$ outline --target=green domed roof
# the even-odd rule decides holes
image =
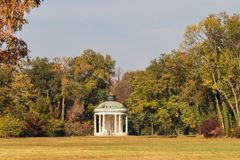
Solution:
[[[122,104],[116,101],[116,97],[113,95],[109,95],[111,96],[107,96],[106,101],[97,106],[96,109],[126,109],[126,107]]]
[[[97,106],[96,109],[126,109],[123,104],[120,103],[115,101],[108,101],[104,102]]]

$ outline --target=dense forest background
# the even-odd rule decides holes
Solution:
[[[20,30],[27,21],[23,18],[25,13],[40,5],[41,0],[32,0],[30,1],[14,1],[0,2],[0,120],[0,137],[29,136],[58,136],[91,135],[93,130],[93,111],[96,106],[103,101],[106,95],[111,92],[117,96],[119,101],[128,107],[129,121],[129,133],[137,135],[177,135],[203,133],[205,129],[208,133],[217,127],[221,128],[225,136],[239,136],[240,128],[239,98],[240,94],[240,14],[229,15],[225,13],[210,15],[197,24],[188,26],[185,33],[183,41],[178,49],[166,54],[161,54],[159,58],[152,60],[146,70],[134,71],[124,71],[120,68],[116,68],[114,60],[108,55],[96,52],[89,48],[77,57],[55,58],[51,60],[42,57],[32,58],[28,57],[29,50],[26,42],[15,37],[15,33]]]

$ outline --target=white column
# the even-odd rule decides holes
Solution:
[[[97,131],[97,127],[96,118],[96,114],[94,114],[94,135]]]
[[[114,118],[114,133],[117,133],[117,115],[115,113]]]
[[[119,131],[118,129],[119,133],[123,132],[121,130],[121,122],[122,124],[121,119],[121,115],[119,115],[119,127],[118,125],[119,129]]]
[[[105,114],[103,114],[103,119],[102,132],[105,132]]]
[[[101,133],[102,132],[101,127],[101,114],[99,114],[99,133]]]
[[[125,126],[126,128],[125,129],[125,133],[128,133],[128,117],[126,113],[126,119],[124,120],[126,120],[125,124],[126,122]]]

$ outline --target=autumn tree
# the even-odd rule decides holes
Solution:
[[[23,25],[27,23],[27,21],[25,18],[25,14],[28,13],[34,8],[39,6],[42,0],[1,0],[0,3],[0,63],[14,63],[24,57],[26,57],[29,51],[26,42],[19,38],[17,38],[14,34],[22,29]]]
[[[69,94],[67,93],[71,92],[66,89],[68,89],[67,85],[68,86],[71,80],[69,78],[68,80],[68,75],[70,68],[70,66],[69,66],[72,60],[73,59],[69,58],[63,57],[65,58],[56,58],[53,60],[54,64],[54,66],[53,67],[56,72],[58,72],[58,74],[62,76],[60,76],[61,88],[61,92],[60,96],[61,96],[58,102],[59,107],[60,109],[60,102],[61,104],[61,120],[64,121],[65,117],[66,103],[66,99],[69,98],[72,96],[69,97]]]
[[[225,127],[230,127],[224,125],[228,124],[229,116],[233,115],[236,126],[240,126],[239,104],[240,82],[239,76],[240,72],[240,32],[239,34],[240,26],[240,14],[227,15],[226,13],[221,13],[214,15],[210,15],[205,19],[198,23],[199,24],[189,26],[186,31],[185,36],[185,40],[182,45],[185,50],[190,53],[194,56],[198,57],[199,69],[201,72],[201,76],[204,82],[204,85],[211,89],[215,96],[215,103],[216,109],[218,113],[218,119],[221,125]],[[230,111],[226,114],[223,113],[228,110],[229,110]],[[228,107],[228,109],[224,109],[224,105]]]
[[[117,75],[115,80],[114,77],[111,81],[111,85],[110,90],[112,94],[116,95],[117,99],[119,102],[124,104],[126,103],[126,99],[127,99],[131,91],[131,88],[129,82],[131,76],[131,72],[127,72],[125,73],[121,76],[118,75],[120,74],[117,74],[121,71],[118,69],[116,75]]]

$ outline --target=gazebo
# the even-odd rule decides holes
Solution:
[[[94,135],[97,136],[124,136],[128,135],[128,123],[127,108],[122,104],[116,101],[116,96],[114,95],[109,95],[106,97],[106,101],[97,106],[95,110],[94,111]]]

